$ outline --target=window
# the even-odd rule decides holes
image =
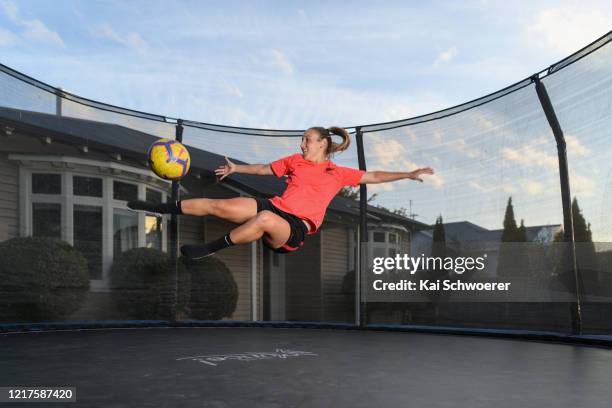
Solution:
[[[398,253],[401,253],[402,249],[400,246],[400,236],[396,228],[384,226],[377,226],[372,228],[370,235],[371,240],[368,246],[368,256],[372,259],[378,257],[384,257],[395,258]]]
[[[158,203],[162,203],[162,193],[148,188],[146,190],[146,201],[149,202]]]
[[[373,241],[376,242],[385,242],[385,232],[373,232]]]
[[[138,214],[129,210],[119,209],[113,209],[113,241],[114,257],[130,249],[138,247]]]
[[[92,177],[74,176],[73,181],[73,194],[79,196],[98,197],[102,197],[102,178]]]
[[[37,202],[32,204],[32,222],[33,224],[32,235],[36,237],[45,237],[61,239],[61,205],[52,203],[39,203]]]
[[[32,193],[37,194],[62,194],[61,183],[61,174],[48,174],[32,173]]]
[[[138,200],[138,189],[137,185],[133,184],[126,183],[118,181],[113,181],[113,198],[116,200],[128,201],[133,200]]]
[[[373,248],[373,254],[375,258],[387,257],[386,256],[386,252],[384,248]]]
[[[163,221],[162,217],[150,215],[145,216],[145,225],[146,247],[155,249],[162,250],[162,235]]]
[[[125,201],[143,199],[153,202],[165,202],[167,193],[163,191],[166,187],[156,182],[151,183],[155,188],[144,185],[135,168],[135,175],[130,176],[128,171],[119,176],[100,172],[105,163],[79,164],[75,167],[61,168],[46,160],[42,163],[47,166],[50,171],[41,170],[41,165],[35,170],[24,164],[20,169],[28,183],[21,183],[22,186],[31,186],[23,192],[24,204],[29,213],[23,214],[24,230],[28,235],[65,240],[82,253],[86,260],[93,290],[108,290],[108,275],[114,258],[124,251],[141,246],[163,250],[167,250],[166,218],[131,211],[126,208]]]
[[[87,260],[90,279],[102,279],[102,256],[103,238],[102,207],[97,206],[75,205],[73,214],[74,226],[73,239],[75,248],[79,250]]]

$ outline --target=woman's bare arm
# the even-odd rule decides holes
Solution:
[[[364,174],[360,180],[359,184],[375,184],[389,182],[404,179],[410,179],[421,182],[424,180],[419,177],[424,174],[429,175],[433,175],[434,173],[433,169],[429,167],[424,168],[420,168],[411,172],[398,172],[376,171],[369,171]]]
[[[240,165],[236,164],[232,162],[225,156],[226,165],[219,166],[215,171],[215,175],[220,176],[220,180],[233,173],[239,173],[259,175],[273,175],[270,164],[262,164]]]

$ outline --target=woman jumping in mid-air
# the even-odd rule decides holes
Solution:
[[[346,150],[351,142],[347,131],[338,127],[313,127],[304,132],[300,146],[303,154],[294,154],[268,164],[238,165],[226,158],[226,164],[216,169],[214,173],[222,179],[233,173],[242,173],[260,175],[288,176],[286,189],[282,196],[269,199],[243,197],[227,199],[196,198],[158,204],[141,201],[128,201],[128,208],[150,212],[201,216],[212,215],[241,225],[235,228],[223,237],[203,245],[185,245],[181,247],[182,254],[188,259],[199,259],[231,246],[249,243],[262,238],[265,246],[279,253],[295,251],[303,245],[306,236],[314,234],[322,224],[327,207],[336,194],[344,187],[387,182],[408,178],[422,182],[421,174],[435,174],[429,167],[407,172],[364,171],[336,165],[329,158],[334,153]],[[342,143],[332,142],[331,133],[343,138]]]

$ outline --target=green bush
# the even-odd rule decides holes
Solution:
[[[48,238],[34,237],[14,238],[0,243],[0,320],[13,322],[18,321],[33,322],[49,320],[62,320],[80,308],[87,295],[89,284],[87,261],[81,253],[65,242]]]
[[[194,262],[183,261],[187,268],[191,276],[191,284],[190,317],[199,320],[217,320],[227,317],[231,317],[236,308],[238,296],[238,288],[231,272],[223,262],[218,259],[212,257],[208,257],[201,260]]]
[[[117,307],[121,319],[161,320],[173,320],[173,306],[176,298],[176,314],[180,315],[185,312],[189,299],[189,277],[182,264],[178,262],[178,290],[175,297],[174,266],[167,254],[159,250],[150,248],[134,248],[126,251],[115,257],[111,271],[111,283],[112,297]]]

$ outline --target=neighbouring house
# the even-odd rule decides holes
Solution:
[[[148,147],[158,137],[125,126],[52,114],[5,108],[0,108],[0,242],[18,236],[46,236],[62,239],[81,251],[88,261],[91,299],[102,299],[109,293],[109,273],[115,255],[129,249],[143,246],[169,251],[169,218],[130,211],[126,206],[127,200],[140,199],[165,202],[170,196],[170,183],[155,176],[147,167],[146,154]],[[231,319],[338,321],[348,321],[352,318],[342,286],[345,275],[355,269],[359,226],[359,202],[338,195],[331,203],[324,224],[317,234],[309,237],[305,247],[296,253],[280,255],[270,251],[259,243],[231,248],[216,254],[231,270],[239,290],[238,306]],[[225,161],[221,155],[191,147],[192,168],[181,184],[181,197],[228,198],[242,196],[268,197],[282,193],[286,183],[276,177],[235,174],[218,183],[213,170]],[[369,256],[392,256],[396,253],[409,251],[413,232],[430,226],[370,205],[368,212],[369,238]],[[181,244],[202,242],[217,238],[228,231],[233,224],[211,217],[183,217],[179,218],[179,240]],[[109,318],[90,304],[74,318]],[[173,133],[174,123],[156,125]]]
[[[497,267],[503,229],[489,230],[468,221],[444,223],[446,246],[450,253],[477,256],[487,255],[486,267],[480,277],[496,278]],[[527,241],[541,244],[550,245],[554,240],[555,234],[561,230],[561,224],[555,225],[543,225],[526,227]],[[414,232],[412,236],[411,247],[411,253],[418,255],[423,254],[428,257],[431,253],[433,238],[433,228]]]

